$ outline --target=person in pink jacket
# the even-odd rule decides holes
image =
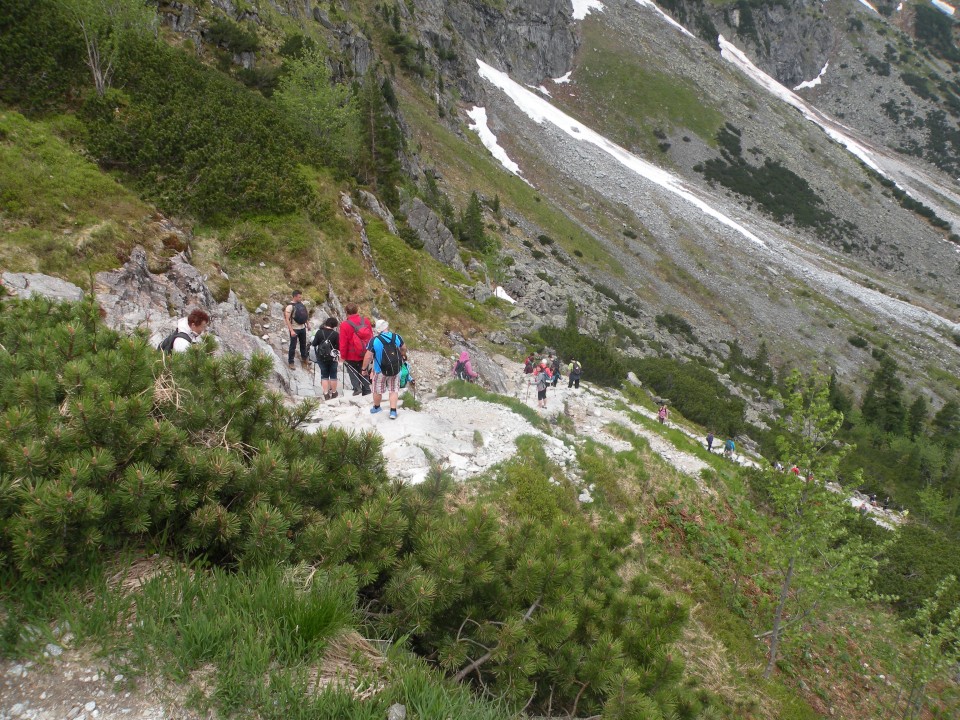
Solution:
[[[465,350],[461,352],[458,360],[455,365],[452,372],[454,377],[472,382],[476,380],[479,375],[472,369],[469,352]]]

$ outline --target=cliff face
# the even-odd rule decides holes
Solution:
[[[414,0],[414,14],[404,5],[399,6],[406,15],[405,20],[413,24],[427,46],[441,51],[443,69],[456,76],[459,89],[465,101],[475,100],[484,91],[477,78],[475,59],[479,58],[505,71],[520,82],[537,85],[547,78],[560,76],[571,69],[574,56],[579,46],[570,0],[506,0],[502,8],[480,0]]]
[[[835,49],[842,35],[828,16],[820,0],[791,0],[755,7],[746,2],[719,5],[698,0],[668,0],[660,5],[707,41],[712,41],[715,31],[748,52],[756,64],[787,87],[793,87],[804,81],[816,77]]]

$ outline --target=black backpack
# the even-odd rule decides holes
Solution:
[[[315,345],[315,353],[317,360],[328,360],[332,359],[335,350],[331,341],[333,330],[325,330],[323,339],[319,343]]]
[[[470,380],[466,372],[466,363],[458,361],[455,366],[454,371],[454,376],[459,379],[464,380]]]
[[[186,340],[192,344],[193,340],[191,336],[179,330],[175,330],[160,342],[157,349],[166,354],[172,353],[174,344],[176,339],[181,338]]]
[[[291,303],[291,312],[290,317],[291,323],[300,324],[306,324],[309,318],[309,314],[305,306],[302,302],[297,302],[295,303]]]
[[[397,342],[397,335],[394,333],[389,341],[385,340],[383,333],[377,336],[381,342],[382,350],[379,364],[381,373],[385,376],[391,377],[400,374],[403,361]]]

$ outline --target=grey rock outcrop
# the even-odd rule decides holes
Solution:
[[[433,257],[439,261],[461,272],[467,271],[459,255],[459,249],[452,233],[443,223],[437,214],[418,198],[414,198],[400,209],[407,215],[407,222],[424,244],[424,249]]]
[[[426,47],[443,48],[447,54],[443,61],[447,70],[459,76],[460,90],[465,100],[473,101],[483,96],[484,90],[476,72],[475,58],[480,58],[506,72],[519,82],[537,85],[545,78],[561,76],[570,69],[579,43],[570,0],[508,0],[499,7],[492,3],[469,2],[465,0],[416,0],[416,16],[410,20],[416,23]],[[449,28],[455,28],[456,37],[452,37]]]
[[[358,194],[361,204],[386,224],[388,229],[392,234],[397,235],[398,231],[395,219],[390,210],[381,203],[375,195],[365,190],[361,189]]]
[[[238,353],[248,358],[256,352],[264,353],[272,358],[274,366],[273,385],[285,391],[307,397],[316,395],[312,382],[312,375],[300,370],[291,371],[271,345],[252,333],[249,315],[245,307],[231,290],[224,302],[217,302],[200,273],[180,253],[171,259],[169,268],[163,276],[149,272],[146,250],[137,246],[126,264],[118,270],[99,273],[96,277],[95,293],[105,313],[105,322],[112,328],[129,332],[142,328],[149,333],[154,345],[175,329],[178,320],[194,308],[204,309],[211,315],[210,333],[216,337],[220,352]]]
[[[453,338],[460,340],[454,346],[454,353],[457,358],[465,350],[469,352],[472,369],[478,374],[480,383],[494,392],[501,394],[508,394],[508,389],[501,366],[496,362],[481,348],[460,338]]]
[[[83,290],[76,285],[60,279],[37,273],[16,273],[4,272],[2,276],[4,284],[18,296],[22,298],[28,298],[34,295],[38,295],[61,301],[80,301],[84,295]]]
[[[191,4],[173,1],[175,2],[161,2],[158,9],[161,21],[175,32],[183,34],[190,34],[198,32],[197,9]]]

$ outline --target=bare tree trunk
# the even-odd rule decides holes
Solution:
[[[97,94],[99,97],[103,97],[108,83],[108,79],[105,75],[100,56],[99,48],[96,37],[89,32],[85,22],[81,20],[80,25],[84,38],[85,45],[87,53],[87,63],[91,72]]]
[[[779,601],[776,609],[771,637],[768,662],[764,672],[764,678],[769,679],[775,666],[780,638],[783,612],[789,593],[794,567],[795,558],[791,556],[781,589]]]

